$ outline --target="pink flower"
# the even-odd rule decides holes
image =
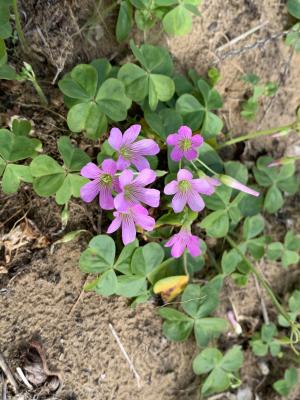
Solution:
[[[141,130],[141,125],[135,124],[137,125],[133,125],[126,130],[123,136],[121,130],[117,128],[112,128],[108,140],[109,144],[118,152],[119,156],[117,162],[117,166],[119,170],[123,170],[133,164],[137,169],[139,171],[150,167],[148,160],[143,156],[151,156],[156,155],[159,151],[159,146],[151,139],[144,139],[137,141],[135,141],[139,134]]]
[[[241,183],[235,179],[227,175],[218,175],[218,177],[223,184],[230,187],[246,193],[257,197],[261,194],[260,193],[256,191]]]
[[[122,227],[122,238],[124,245],[126,245],[134,241],[136,237],[136,225],[147,231],[152,231],[155,225],[155,220],[148,213],[147,209],[139,204],[130,208],[126,211],[115,211],[113,214],[115,218],[112,222],[108,228],[107,233],[112,233]]]
[[[81,197],[84,201],[88,203],[94,200],[97,195],[99,195],[99,204],[102,209],[110,210],[114,208],[114,203],[112,193],[114,191],[119,191],[118,179],[115,175],[117,170],[117,166],[116,162],[110,159],[107,159],[102,162],[101,168],[91,162],[89,163],[81,169],[81,175],[87,178],[92,179],[92,181],[86,184],[81,188],[80,193]]]
[[[181,212],[187,204],[193,211],[198,212],[202,210],[205,206],[205,204],[199,193],[207,195],[211,195],[215,192],[215,188],[219,183],[216,179],[208,177],[197,179],[193,179],[193,176],[191,172],[185,169],[179,169],[177,176],[177,182],[175,179],[165,186],[164,193],[168,195],[176,194],[175,195],[172,200],[172,204],[173,210],[177,213]]]
[[[158,207],[160,198],[160,190],[145,188],[145,186],[155,181],[156,175],[154,171],[150,169],[143,169],[134,180],[134,173],[130,170],[125,170],[120,174],[119,179],[119,183],[121,191],[115,198],[114,202],[115,208],[119,211],[125,211],[129,208],[137,204],[142,203],[146,204],[151,207]]]
[[[192,130],[187,126],[181,126],[178,131],[178,133],[170,134],[167,138],[167,144],[174,147],[170,155],[172,160],[177,161],[181,160],[184,156],[189,161],[197,158],[197,152],[196,148],[201,146],[203,144],[204,140],[200,134],[192,135]]]
[[[196,236],[191,234],[190,230],[185,228],[181,228],[181,230],[176,234],[172,236],[168,242],[166,242],[165,247],[172,247],[171,251],[171,255],[176,258],[179,258],[183,253],[186,247],[190,253],[193,257],[197,257],[201,254],[200,243],[200,239]]]

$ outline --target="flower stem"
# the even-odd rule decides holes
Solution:
[[[276,133],[283,132],[283,131],[295,128],[298,122],[297,121],[283,126],[278,127],[274,127],[269,129],[258,131],[251,132],[245,135],[239,136],[230,140],[225,142],[218,145],[217,148],[218,149],[243,141],[248,141],[246,140],[254,139],[259,137],[271,135]]]
[[[195,160],[197,161],[204,167],[214,175],[217,175],[217,173],[208,166],[202,161],[199,159]]]
[[[40,98],[42,103],[44,106],[48,106],[48,101],[41,87],[36,79],[31,79],[33,80],[30,80]]]
[[[272,289],[264,278],[256,268],[243,253],[234,241],[228,236],[225,237],[225,238],[232,248],[236,250],[238,254],[242,257],[244,261],[247,265],[251,271],[256,277],[260,284],[262,285],[269,295],[273,303],[277,310],[288,322],[292,328],[296,325],[295,324],[291,319],[287,312],[284,309],[277,299]]]
[[[16,28],[20,42],[22,49],[24,52],[28,52],[28,48],[23,31],[22,29],[20,15],[19,13],[17,0],[12,0],[13,13],[14,13],[15,18],[15,22]]]
[[[189,279],[189,275],[187,261],[187,254],[186,249],[183,254],[183,261],[185,274],[186,274]]]

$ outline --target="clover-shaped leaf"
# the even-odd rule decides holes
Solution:
[[[96,139],[107,130],[108,119],[115,121],[120,121],[125,119],[127,115],[127,111],[131,105],[131,101],[125,94],[125,89],[122,83],[117,79],[110,77],[112,73],[112,67],[106,60],[98,59],[89,64],[80,64],[73,68],[71,72],[67,74],[58,83],[61,91],[67,96],[66,103],[70,105],[70,109],[68,113],[67,120],[69,128],[74,132],[79,132],[84,131],[89,138]]]
[[[173,67],[173,63],[168,51],[158,46],[148,45],[142,45],[139,49],[131,40],[130,45],[133,53],[141,65],[141,67],[135,64],[129,63],[126,64],[121,67],[118,74],[118,79],[123,82],[128,96],[133,100],[139,103],[147,97],[151,111],[155,111],[159,101],[165,102],[171,99],[175,91],[175,85],[173,80],[168,75],[172,74]]]
[[[287,268],[290,265],[297,264],[300,258],[299,254],[300,250],[300,235],[296,235],[290,230],[285,236],[284,243],[278,242],[273,242],[268,245],[267,255],[269,259],[274,260],[281,260],[283,268]]]
[[[201,15],[196,6],[200,4],[201,0],[185,0],[178,2],[176,0],[175,4],[178,3],[180,4],[165,14],[163,21],[163,26],[166,33],[170,35],[184,35],[190,32],[192,27],[192,16],[193,14],[198,16]]]
[[[290,318],[292,321],[296,321],[297,318],[300,314],[300,292],[299,290],[295,290],[289,299],[288,303],[289,307],[289,311],[288,314]],[[278,316],[278,321],[281,326],[285,327],[289,327],[290,323],[281,315]]]
[[[204,396],[208,396],[212,394],[221,392],[231,387],[231,385],[240,383],[239,379],[235,375],[241,367],[243,363],[243,354],[240,346],[235,346],[226,352],[224,356],[217,348],[208,348],[202,351],[193,361],[193,369],[196,374],[200,375],[209,373],[208,377],[205,380],[201,388],[201,394]]]
[[[271,355],[275,357],[279,355],[281,348],[280,344],[276,341],[275,336],[277,335],[277,331],[276,326],[272,323],[262,325],[261,331],[259,337],[251,340],[251,344],[252,350],[255,355],[262,357],[267,355],[270,350]]]
[[[296,52],[300,52],[300,23],[296,23],[288,33],[286,37],[285,42],[288,46],[293,46]]]
[[[114,264],[116,248],[115,245],[114,240],[110,237],[106,235],[98,235],[92,239],[89,243],[88,247],[81,255],[79,264],[80,268],[83,272],[94,273],[101,273],[107,270],[112,268]]]
[[[285,371],[284,375],[284,379],[279,380],[274,383],[273,387],[276,391],[278,393],[282,396],[288,396],[293,387],[297,384],[298,378],[297,368],[291,367]],[[299,7],[299,11],[300,13],[300,9]]]

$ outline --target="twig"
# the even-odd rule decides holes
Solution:
[[[82,289],[77,299],[70,310],[68,314],[68,315],[72,315],[74,311],[82,297],[85,292],[84,289],[84,287],[88,279],[88,277],[87,277],[84,282],[83,285]]]
[[[256,276],[254,274],[255,283],[257,292],[260,299],[262,310],[262,312],[265,324],[269,324],[270,322],[267,309],[265,303],[261,290],[259,283]]]
[[[18,366],[16,370],[19,376],[29,390],[32,390],[33,388],[33,386],[29,383],[22,370],[20,367],[19,368]]]
[[[235,44],[251,35],[265,26],[269,23],[269,21],[265,21],[259,25],[249,30],[237,37],[233,39],[227,43],[221,46],[216,49],[216,52],[222,51],[227,48]]]
[[[2,400],[7,400],[7,383],[5,378],[4,377],[3,375],[2,378]]]
[[[17,393],[18,393],[18,385],[12,373],[3,356],[1,352],[0,354],[0,366],[3,372],[6,376],[12,386],[14,392]]]
[[[121,341],[112,325],[109,322],[109,327],[120,349],[122,353],[127,361],[129,365],[131,370],[135,376],[137,383],[138,388],[142,387],[141,386],[140,381],[141,379],[134,366],[125,349]]]

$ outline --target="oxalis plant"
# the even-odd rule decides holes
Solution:
[[[276,263],[288,273],[291,266],[299,262],[300,235],[289,229],[279,238],[267,229],[266,220],[278,215],[288,198],[300,189],[294,166],[300,157],[285,157],[275,160],[265,154],[247,166],[236,160],[222,160],[222,149],[240,142],[275,134],[279,137],[293,131],[300,132],[300,114],[296,112],[295,119],[288,124],[231,138],[229,134],[219,137],[224,124],[217,111],[223,107],[223,101],[215,86],[222,77],[216,68],[208,70],[208,81],[192,69],[181,75],[175,71],[171,54],[164,48],[146,43],[138,45],[132,40],[128,43],[131,51],[128,62],[114,66],[106,59],[98,59],[75,67],[58,82],[67,109],[67,124],[72,136],[61,136],[57,142],[57,157],[43,153],[42,143],[33,137],[31,122],[14,117],[9,129],[0,129],[0,171],[2,191],[8,194],[16,193],[22,181],[31,186],[38,196],[53,196],[62,209],[62,226],[66,228],[69,216],[69,203],[75,197],[88,204],[96,202],[101,214],[101,233],[92,238],[80,257],[80,269],[91,276],[83,288],[102,296],[122,296],[128,298],[132,308],[155,298],[160,299],[158,311],[163,320],[162,331],[171,341],[183,341],[193,337],[199,350],[190,367],[200,378],[200,396],[207,396],[241,386],[240,370],[243,364],[243,350],[240,345],[226,346],[226,337],[233,336],[236,344],[244,328],[232,309],[226,313],[218,307],[225,282],[231,281],[238,287],[247,287],[251,276],[273,304],[272,319],[263,312],[264,320],[252,335],[244,336],[243,341],[258,359],[265,358],[283,361],[287,368],[276,382],[272,382],[274,391],[286,397],[297,383],[296,364],[299,360],[300,306],[299,289],[279,300],[265,277],[261,267],[269,262]],[[191,14],[197,14],[198,0],[121,0],[117,25],[117,37],[121,42],[129,37],[134,20],[140,30],[146,31],[159,22],[168,34],[184,34],[191,28]],[[255,74],[250,74],[245,80],[253,85],[253,95],[244,106],[245,117],[255,118],[259,97],[275,93],[276,86],[259,86]],[[8,65],[4,40],[0,41],[0,78],[17,79]],[[18,3],[1,0],[0,5],[6,12],[0,16],[5,23],[0,36],[6,38],[9,32],[10,9]],[[298,49],[297,24],[286,37],[286,43]],[[288,0],[288,10],[294,17],[300,18],[299,0]],[[77,145],[77,136],[85,135],[92,151],[88,154]],[[25,64],[26,79],[37,82],[32,68]],[[67,233],[58,243],[67,242],[82,231]],[[222,335],[222,351],[217,347]]]

